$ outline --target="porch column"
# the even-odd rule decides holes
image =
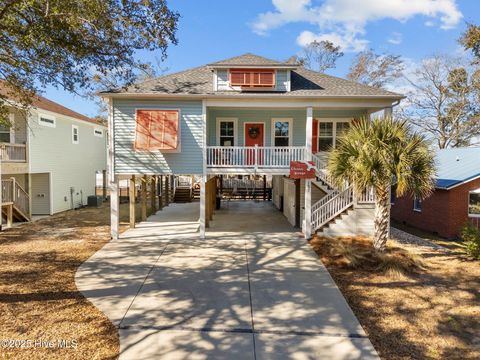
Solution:
[[[151,213],[154,214],[155,214],[157,210],[156,195],[157,197],[156,190],[156,176],[152,176],[151,179],[150,189],[151,197]]]
[[[118,239],[119,235],[119,219],[120,215],[119,212],[120,208],[119,195],[119,186],[118,177],[114,176],[114,180],[109,182],[110,198],[110,208],[111,230],[111,235],[112,239]]]
[[[136,194],[135,179],[135,175],[131,175],[133,176],[129,179],[129,220],[130,228],[135,228],[136,214]]]
[[[305,192],[304,196],[305,200],[304,221],[304,233],[305,239],[310,239],[312,234],[312,229],[311,220],[312,216],[311,207],[311,193],[312,179],[305,179]],[[305,161],[312,161],[312,145],[313,111],[313,107],[307,107],[306,124],[306,140]]]
[[[142,221],[146,221],[147,217],[147,177],[145,174],[142,178],[141,183],[141,219]]]
[[[393,108],[391,107],[386,107],[384,110],[384,116],[386,117],[390,117],[392,116]]]
[[[202,100],[202,122],[203,132],[201,150],[202,148],[202,174],[200,184],[200,205],[199,228],[199,235],[200,239],[205,239],[206,235],[205,233],[206,225],[206,193],[207,171],[207,154],[206,150],[207,142],[206,138],[207,136],[207,111],[206,100]]]
[[[163,198],[164,194],[163,183],[163,175],[160,175],[159,180],[158,189],[159,187],[159,210],[162,210],[163,208]]]
[[[165,178],[165,206],[168,206],[170,202],[169,199],[169,175],[166,175]]]

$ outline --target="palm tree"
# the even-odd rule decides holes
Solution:
[[[390,191],[392,184],[396,181],[396,195],[401,196],[411,192],[422,198],[426,197],[432,192],[434,184],[435,168],[434,157],[424,136],[414,132],[405,121],[396,120],[389,116],[373,119],[362,119],[351,126],[337,142],[337,147],[333,149],[328,161],[328,170],[331,176],[340,184],[346,180],[353,186],[356,193],[360,193],[369,187],[373,187],[375,195],[375,212],[373,245],[376,250],[384,251],[389,233],[390,201]]]

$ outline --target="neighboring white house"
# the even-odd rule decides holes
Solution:
[[[28,113],[12,107],[9,116],[11,127],[0,127],[0,145],[2,157],[1,173],[2,179],[2,194],[3,204],[13,203],[14,217],[18,220],[28,220],[33,215],[48,215],[75,208],[87,203],[87,196],[95,195],[96,173],[106,169],[106,127],[91,119],[38,95],[33,102],[33,106]]]

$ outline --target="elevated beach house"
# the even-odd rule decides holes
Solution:
[[[350,187],[337,189],[328,178],[325,169],[327,152],[336,146],[337,140],[355,119],[380,111],[389,112],[402,99],[401,95],[309,70],[294,61],[276,61],[252,54],[247,54],[164,76],[125,88],[107,91],[100,94],[109,102],[109,150],[109,176],[112,198],[112,237],[118,236],[118,181],[133,175],[198,175],[202,177],[199,210],[199,234],[203,239],[209,215],[208,209],[215,186],[207,186],[212,180],[222,175],[273,175],[272,200],[292,224],[301,227],[307,239],[316,231],[332,235],[370,233],[373,228],[372,196],[369,191],[356,195]],[[291,161],[314,161],[315,177],[306,179],[290,178]]]
[[[24,110],[13,101],[9,101],[7,125],[0,128],[1,174],[2,211],[7,222],[18,221],[29,221],[32,215],[49,215],[78,207],[87,204],[87,197],[95,194],[95,185],[96,173],[106,170],[107,150],[107,127],[95,121],[42,96],[35,96],[32,100],[32,106],[28,111]],[[0,86],[0,90],[5,96],[9,94],[6,88]]]

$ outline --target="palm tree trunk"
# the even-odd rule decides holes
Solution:
[[[373,244],[375,249],[380,251],[384,251],[385,249],[389,234],[390,215],[389,192],[388,188],[384,188],[380,189],[377,188],[375,194],[375,204],[374,227],[374,235]]]

